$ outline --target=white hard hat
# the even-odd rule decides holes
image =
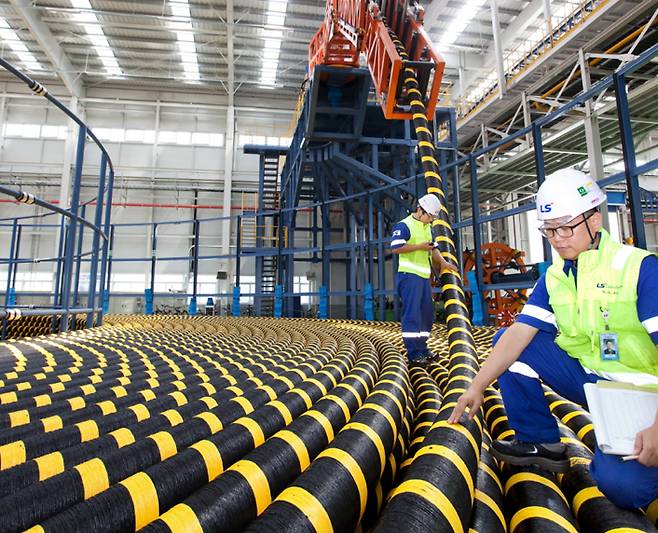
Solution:
[[[540,186],[536,196],[537,216],[539,220],[565,219],[569,220],[598,206],[606,200],[606,195],[594,180],[584,173],[572,168],[565,168],[550,174]]]
[[[419,206],[427,213],[432,216],[437,217],[440,215],[441,204],[438,198],[435,194],[430,193],[421,197],[418,201]]]

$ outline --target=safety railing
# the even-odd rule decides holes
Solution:
[[[52,225],[59,233],[56,257],[23,259],[19,256],[22,230],[32,219],[45,217],[41,215],[0,219],[0,226],[11,227],[11,233],[8,257],[0,259],[0,265],[7,265],[7,276],[3,308],[0,312],[3,338],[9,321],[25,316],[53,316],[53,330],[65,331],[69,329],[70,318],[80,314],[86,314],[85,325],[89,327],[102,323],[101,291],[107,281],[108,236],[111,220],[111,207],[114,178],[114,168],[108,152],[87,124],[58,99],[49,93],[45,87],[25,74],[3,59],[0,59],[0,65],[28,86],[36,95],[44,97],[72,120],[78,127],[75,160],[72,175],[70,204],[67,210],[44,200],[31,193],[0,185],[0,193],[8,195],[18,202],[41,207],[49,211],[48,216],[61,215],[60,223]],[[21,265],[38,262],[53,264],[55,284],[50,304],[39,308],[17,304],[15,286],[18,271]],[[95,197],[88,200],[81,199],[81,183],[87,138],[91,139],[101,152],[98,184]],[[89,283],[84,304],[79,301],[79,284],[82,261],[89,261]],[[84,229],[91,231],[91,245],[89,250],[83,251]],[[85,219],[86,207],[95,205],[93,221]]]

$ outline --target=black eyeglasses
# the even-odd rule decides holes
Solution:
[[[553,228],[540,227],[539,230],[543,236],[549,239],[555,237],[556,233],[559,237],[566,238],[571,237],[574,233],[574,229],[582,224],[594,215],[594,212],[584,218],[576,224],[569,226],[570,225],[565,225]]]
[[[437,219],[439,217],[432,215],[425,210],[423,208],[419,206],[419,208],[424,215],[428,216],[433,220]]]

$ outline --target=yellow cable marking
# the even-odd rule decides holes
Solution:
[[[286,488],[274,501],[280,501],[288,503],[292,505],[302,512],[311,523],[317,533],[333,532],[333,527],[328,513],[316,497],[301,487],[293,487]]]
[[[198,518],[192,509],[185,504],[178,504],[159,517],[168,527],[171,533],[204,533]]]
[[[392,416],[386,409],[379,405],[371,402],[367,402],[360,408],[364,409],[368,408],[376,411],[387,419],[394,435],[395,435],[397,429],[395,423]]]
[[[215,434],[223,429],[223,424],[217,416],[212,413],[208,412],[204,412],[196,415],[195,417],[203,420],[209,427],[212,434]]]
[[[310,378],[306,381],[317,386],[320,391],[321,391],[322,395],[326,395],[328,391],[324,384],[314,378]]]
[[[264,391],[268,396],[270,400],[274,400],[278,397],[276,393],[272,387],[268,385],[261,385],[256,389]]]
[[[97,423],[93,420],[88,420],[75,424],[79,431],[81,436],[81,442],[86,442],[98,438],[100,433]]]
[[[492,478],[495,482],[499,488],[502,494],[503,489],[500,481],[497,474],[486,464],[482,462],[480,462],[480,468]]]
[[[64,460],[62,454],[56,451],[42,456],[35,459],[39,474],[39,481],[42,481],[60,473],[64,471]]]
[[[359,516],[362,516],[365,509],[368,494],[366,480],[361,468],[354,458],[354,457],[343,450],[336,448],[329,448],[326,449],[318,455],[318,459],[325,457],[331,458],[336,461],[351,474],[360,495],[360,511]]]
[[[54,415],[49,417],[41,419],[41,422],[46,433],[61,429],[63,426],[63,422],[60,416]]]
[[[326,416],[322,413],[318,411],[314,410],[305,412],[302,416],[308,416],[316,420],[323,428],[325,432],[327,439],[328,444],[333,440],[334,436],[333,426]]]
[[[141,404],[134,404],[136,405],[129,406],[128,409],[134,412],[137,422],[141,422],[143,420],[150,418],[150,413],[148,409],[145,405]]]
[[[161,415],[165,417],[169,422],[172,427],[183,423],[183,419],[180,413],[174,409],[170,409],[161,413]]]
[[[30,414],[28,410],[24,409],[18,411],[10,412],[9,415],[10,423],[10,427],[14,428],[15,427],[27,424],[30,422]]]
[[[274,400],[266,404],[275,408],[280,413],[284,420],[286,426],[292,422],[293,417],[290,411],[286,405],[282,402],[278,400]]]
[[[387,390],[376,390],[371,393],[370,398],[375,395],[383,395],[388,397],[393,400],[396,405],[401,416],[403,415],[404,411],[404,410],[400,402],[400,401],[394,394]]]
[[[52,400],[49,395],[45,394],[43,394],[34,397],[35,406],[40,407],[44,406],[51,405],[52,401]]]
[[[417,452],[414,458],[414,461],[424,455],[436,455],[448,459],[460,472],[468,487],[470,496],[472,502],[474,495],[474,484],[470,473],[468,467],[463,460],[457,453],[443,445],[431,445],[424,446]]]
[[[589,423],[585,425],[577,432],[577,435],[578,439],[582,440],[582,439],[588,432],[593,431],[593,424]]]
[[[512,436],[512,438],[515,434],[515,431],[512,429],[510,429],[502,433],[498,436],[498,440],[504,440],[507,438],[505,437]]]
[[[386,454],[383,443],[380,436],[370,427],[363,423],[353,422],[344,426],[343,430],[352,429],[364,433],[373,443],[377,449],[380,459],[381,470],[380,471],[380,475],[382,474],[386,463]]]
[[[309,395],[303,390],[298,388],[294,388],[288,392],[293,393],[294,393],[301,397],[304,401],[307,408],[308,410],[313,404],[313,402]]]
[[[511,488],[518,483],[525,482],[533,482],[541,484],[556,492],[563,500],[567,506],[569,505],[564,495],[553,481],[536,474],[528,472],[522,472],[510,476],[505,484],[504,492],[506,496]]]
[[[190,446],[192,448],[196,450],[202,457],[206,466],[208,477],[208,482],[210,482],[223,473],[223,460],[220,453],[215,444],[208,440],[202,440]]]
[[[351,385],[346,383],[341,383],[336,387],[344,388],[351,392],[357,401],[357,403],[359,407],[362,405],[363,401],[357,390]]]
[[[81,386],[80,385],[80,389],[83,394],[84,395],[88,395],[92,394],[96,392],[96,389],[94,385],[90,384],[86,384]]]
[[[104,463],[98,457],[77,465],[74,467],[78,472],[82,482],[84,493],[84,499],[86,500],[103,491],[109,488],[109,477]]]
[[[422,156],[421,158],[421,162],[426,163],[424,162],[429,162],[435,164],[433,165],[438,165],[434,156]]]
[[[101,411],[104,416],[118,412],[117,411],[117,409],[115,405],[112,401],[108,400],[104,401],[103,401],[96,404],[101,410]]]
[[[656,499],[649,505],[646,511],[646,515],[652,523],[655,523],[658,518],[658,499]]]
[[[284,376],[277,376],[276,380],[277,379],[278,379],[283,382],[287,385],[289,389],[293,389],[295,386],[293,382],[288,378]]]
[[[120,428],[109,433],[115,440],[118,448],[122,448],[135,442],[135,438],[131,430],[127,428]]]
[[[440,428],[445,428],[456,431],[460,433],[465,436],[470,443],[472,447],[476,457],[479,457],[479,449],[478,445],[473,436],[465,427],[460,424],[450,424],[446,421],[440,421],[433,424],[432,429]]]
[[[578,411],[573,411],[569,413],[567,413],[562,419],[563,424],[567,424],[571,419],[576,417],[582,414],[584,414]]]
[[[50,384],[51,392],[51,393],[55,393],[64,391],[65,387],[63,383],[59,382],[58,383],[54,383]]]
[[[245,398],[241,396],[236,397],[230,399],[232,400],[229,400],[238,404],[243,408],[245,415],[247,415],[253,412],[254,408],[250,401]]]
[[[553,402],[549,405],[549,409],[552,411],[555,408],[561,405],[568,405],[572,402],[570,402],[563,400],[558,400]]]
[[[76,397],[66,400],[69,404],[72,411],[75,411],[84,408],[86,405],[84,398],[80,397]]]
[[[595,498],[604,497],[603,493],[595,486],[582,489],[575,494],[572,504],[575,516],[577,516],[580,508],[582,504],[590,500]]]
[[[490,496],[478,489],[475,489],[475,498],[489,507],[494,513],[498,518],[503,527],[504,530],[506,530],[506,521],[499,506],[496,503]]]
[[[463,527],[458,514],[454,507],[453,503],[436,487],[426,481],[417,479],[405,481],[392,491],[390,496],[389,501],[399,494],[408,493],[413,493],[426,500],[444,516],[451,526],[453,531],[459,533],[463,533]]]
[[[154,441],[157,446],[160,453],[161,460],[163,461],[177,453],[177,447],[172,435],[165,431],[161,431],[146,437]]]
[[[127,396],[128,393],[124,386],[116,386],[115,387],[111,387],[110,390],[114,393],[116,398],[121,398],[125,396]]]
[[[273,437],[284,441],[291,447],[296,454],[300,465],[300,472],[304,472],[310,464],[310,457],[306,446],[300,437],[294,433],[288,430],[281,430]]]
[[[330,400],[337,404],[342,410],[345,418],[345,422],[348,422],[351,417],[350,413],[349,408],[342,398],[332,394],[324,396],[324,399]]]
[[[240,473],[248,483],[255,497],[257,514],[260,515],[271,502],[271,492],[268,480],[261,468],[253,462],[248,460],[240,460],[228,469]]]
[[[150,390],[147,389],[145,390],[140,391],[140,393],[143,397],[146,402],[150,401],[156,398],[156,396],[154,392]]]
[[[135,532],[159,517],[159,502],[157,492],[153,483],[149,476],[143,472],[139,472],[128,478],[120,482],[129,492],[133,505],[135,517]]]
[[[217,401],[211,397],[204,397],[200,399],[208,408],[209,409],[213,409],[217,407],[219,405]]]
[[[265,437],[261,427],[254,420],[244,417],[233,422],[244,427],[248,430],[251,435],[254,442],[254,446],[257,447],[265,441]]]
[[[510,522],[510,533],[514,532],[521,522],[527,519],[542,518],[555,523],[562,527],[569,532],[578,533],[571,523],[555,512],[543,507],[537,506],[528,506],[515,513]]]

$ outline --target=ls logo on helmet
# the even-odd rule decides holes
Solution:
[[[539,209],[541,213],[548,213],[552,211],[553,202],[546,204],[542,205],[541,204]]]

